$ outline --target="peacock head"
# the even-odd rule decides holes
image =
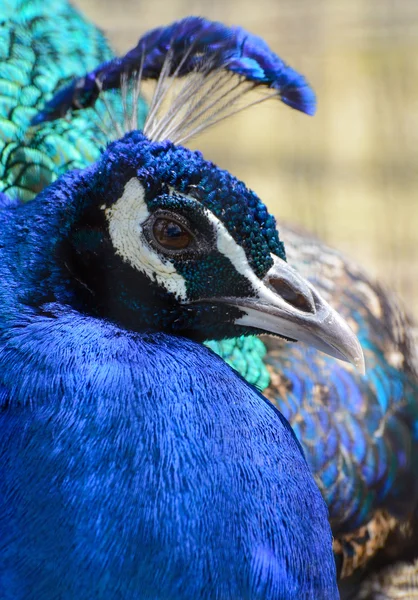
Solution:
[[[82,110],[93,107],[103,91],[122,90],[123,122],[111,113],[113,128],[101,123],[101,129],[117,131],[118,140],[110,145],[96,165],[79,174],[74,217],[68,233],[63,263],[71,279],[72,299],[84,310],[115,321],[133,331],[162,330],[187,336],[200,340],[225,338],[254,333],[272,333],[288,339],[304,341],[336,357],[348,360],[363,368],[362,350],[350,328],[306,281],[286,263],[284,247],[279,238],[274,219],[257,196],[231,175],[203,159],[202,155],[182,147],[183,143],[201,131],[243,108],[242,103],[256,89],[260,95],[244,107],[274,97],[293,108],[309,114],[315,113],[315,95],[305,79],[276,55],[263,40],[239,27],[230,27],[201,18],[191,17],[146,33],[126,55],[103,64],[57,93],[34,119],[33,124],[61,117],[71,110]],[[137,108],[141,82],[145,79],[158,79],[145,123],[139,124]]]
[[[138,130],[111,144],[96,165],[80,173],[75,213],[65,247],[65,268],[70,277],[75,301],[84,311],[112,320],[129,329],[139,331],[165,331],[187,336],[197,340],[218,339],[254,333],[273,333],[288,339],[304,341],[336,357],[361,364],[361,349],[354,335],[342,319],[299,274],[286,263],[284,247],[279,238],[274,219],[257,196],[229,173],[204,160],[201,154],[168,142],[152,142]]]

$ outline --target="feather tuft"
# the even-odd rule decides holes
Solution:
[[[92,107],[103,90],[121,90],[124,106],[124,133],[137,127],[135,104],[140,96],[141,81],[151,79],[156,81],[156,88],[152,98],[144,132],[152,140],[169,139],[176,143],[183,142],[210,126],[249,106],[263,101],[271,97],[276,97],[289,106],[310,115],[315,114],[316,104],[315,95],[304,77],[283,62],[262,39],[249,33],[240,27],[230,27],[198,17],[188,17],[169,26],[157,28],[145,34],[134,48],[121,58],[110,60],[84,76],[74,81],[57,93],[33,119],[33,125],[65,116],[68,111]],[[250,91],[255,89],[262,91],[261,97],[243,104],[241,100]]]

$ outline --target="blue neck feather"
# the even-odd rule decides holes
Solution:
[[[296,439],[282,415],[209,350],[194,342],[162,334],[146,335],[127,333],[107,323],[49,306],[49,314],[21,327],[4,341],[1,364],[3,401],[10,405],[2,414],[0,451],[6,495],[1,494],[0,511],[7,511],[10,530],[3,531],[5,571],[0,586],[1,598],[23,597],[30,590],[34,597],[67,599],[99,597],[138,598],[137,591],[142,590],[141,598],[321,598],[336,597],[329,531],[324,504],[310,475]],[[306,584],[303,573],[309,561],[312,578]]]
[[[105,598],[138,599],[172,598],[330,599],[338,597],[326,508],[308,468],[299,445],[286,420],[267,401],[212,352],[196,342],[160,333],[150,334],[132,333],[104,320],[81,314],[64,302],[68,291],[57,287],[56,246],[73,209],[58,185],[49,203],[41,197],[27,205],[0,210],[1,239],[0,274],[9,283],[0,290],[0,391],[1,419],[0,464],[0,501],[2,552],[0,575],[0,597],[9,600],[23,597],[75,599]],[[83,185],[83,179],[68,175],[68,186]]]

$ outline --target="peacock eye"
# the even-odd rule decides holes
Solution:
[[[187,248],[190,244],[193,238],[192,234],[178,222],[165,218],[157,218],[153,225],[153,234],[155,239],[159,245],[168,250],[181,250]]]

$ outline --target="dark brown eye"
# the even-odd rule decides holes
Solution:
[[[183,226],[176,222],[165,218],[159,218],[154,222],[153,229],[153,234],[157,242],[164,248],[170,250],[179,250],[187,248],[192,240],[192,236],[190,232],[186,230]]]

